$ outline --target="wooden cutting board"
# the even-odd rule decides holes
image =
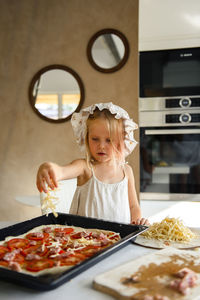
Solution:
[[[156,295],[156,294],[168,296],[170,300],[200,300],[200,250],[181,250],[173,248],[166,248],[168,249],[159,250],[155,252],[138,259],[130,261],[120,266],[105,273],[99,275],[94,279],[93,284],[94,288],[98,290],[111,295],[119,299],[129,299],[136,300],[143,299],[144,295]],[[169,283],[176,278],[173,274],[184,267],[188,267],[198,274],[198,278],[197,285],[189,290],[189,293],[185,296],[169,287]],[[134,275],[137,276],[138,282],[132,283],[129,278]]]

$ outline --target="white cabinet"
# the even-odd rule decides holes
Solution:
[[[143,51],[163,49],[185,48],[192,47],[200,47],[200,0],[139,0],[139,51]]]

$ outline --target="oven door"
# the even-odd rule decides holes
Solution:
[[[156,193],[160,200],[165,199],[167,200],[172,199],[174,194],[176,201],[178,198],[182,199],[186,195],[190,197],[190,200],[194,200],[200,196],[200,131],[199,127],[193,128],[189,127],[169,128],[165,127],[151,128],[140,128],[140,183],[141,199],[156,199]],[[192,194],[196,197],[191,198]]]

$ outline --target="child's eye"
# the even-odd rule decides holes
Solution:
[[[108,143],[112,142],[111,141],[110,138],[106,139],[107,144]]]
[[[92,138],[93,141],[98,141],[98,138]]]

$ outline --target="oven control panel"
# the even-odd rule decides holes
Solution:
[[[200,123],[200,114],[198,113],[182,113],[180,114],[166,114],[165,119],[167,124],[168,123],[180,123],[184,124],[193,123]]]
[[[160,97],[140,98],[139,101],[139,110],[142,111],[150,111],[167,110],[171,111],[176,110],[174,111],[181,110],[185,110],[187,111],[189,109],[193,110],[200,109],[200,95],[196,96],[190,96],[170,97]]]
[[[139,98],[139,121],[140,127],[165,126],[200,126],[200,94],[195,96],[191,96],[169,97],[164,97],[156,98],[158,97],[144,98]]]
[[[184,98],[178,98],[166,99],[165,102],[165,107],[168,108],[191,108],[196,107],[194,108],[200,107],[200,97],[192,98],[186,97],[182,97]]]

